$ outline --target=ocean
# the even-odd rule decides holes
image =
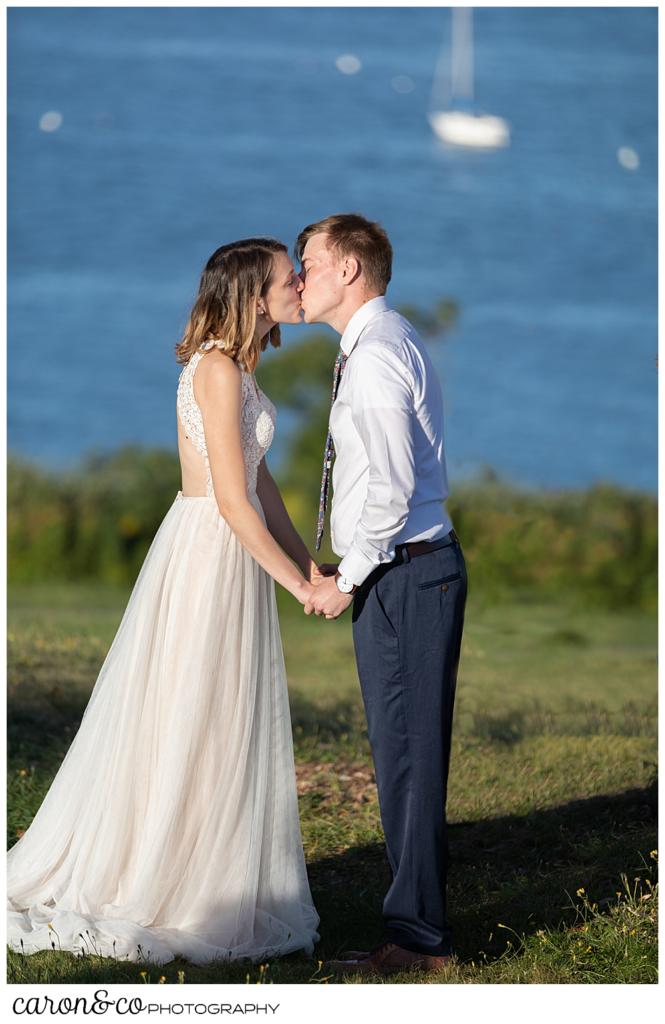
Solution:
[[[547,488],[584,487],[600,480],[655,492],[657,474],[657,10],[646,8],[481,8],[474,12],[476,101],[511,124],[511,147],[485,152],[447,149],[433,137],[426,116],[435,65],[450,36],[450,10],[441,8],[69,8],[12,8],[8,10],[8,148],[8,430],[10,451],[55,469],[71,467],[90,451],[111,451],[127,443],[174,448],[177,367],[172,354],[195,296],[201,268],[216,246],[238,237],[270,233],[291,246],[301,226],[334,212],[353,210],[384,223],[396,251],[390,301],[429,309],[446,297],[459,304],[454,329],[430,345],[446,402],[446,448],[452,483],[489,468],[510,482]],[[278,466],[294,418],[281,414],[272,465]],[[296,343],[311,326],[286,329],[285,345]]]

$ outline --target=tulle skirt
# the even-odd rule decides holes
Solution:
[[[8,854],[8,943],[29,953],[42,949],[95,950],[103,955],[162,964],[180,955],[195,964],[242,958],[261,960],[299,950],[312,952],[318,921],[307,882],[298,814],[289,706],[273,581],[244,549],[218,511],[214,498],[188,498],[178,494],[153,541],[73,742],[31,826]]]

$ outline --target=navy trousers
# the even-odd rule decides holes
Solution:
[[[396,560],[375,570],[355,594],[353,609],[353,631],[355,651],[377,781],[380,810],[392,880],[383,905],[386,938],[404,948],[437,956],[451,953],[452,935],[446,912],[447,839],[445,810],[455,689],[462,634],[467,585],[465,561],[458,541],[451,533],[442,547],[411,558],[405,548],[398,548]]]

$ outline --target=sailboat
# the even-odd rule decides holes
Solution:
[[[441,140],[451,145],[478,148],[496,148],[510,145],[510,127],[503,118],[481,112],[473,108],[474,82],[474,63],[472,7],[452,9],[452,44],[450,58],[442,50],[435,73],[430,108],[428,118],[433,131]]]

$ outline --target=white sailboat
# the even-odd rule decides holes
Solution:
[[[452,43],[450,57],[442,51],[435,71],[430,108],[428,118],[433,131],[443,141],[451,145],[478,148],[496,148],[510,145],[510,127],[503,118],[478,111],[473,108],[474,86],[474,63],[472,7],[452,9]]]

